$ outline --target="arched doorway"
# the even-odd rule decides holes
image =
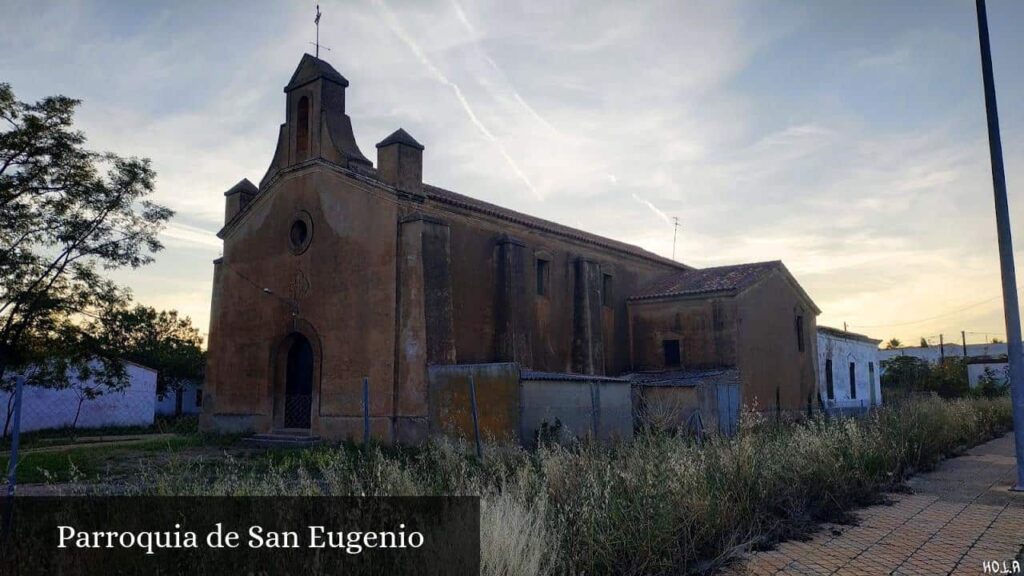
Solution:
[[[314,365],[314,355],[313,348],[309,340],[301,334],[294,334],[291,345],[288,350],[285,375],[284,414],[284,428],[310,429],[312,400]]]

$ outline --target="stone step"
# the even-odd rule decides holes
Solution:
[[[318,445],[322,443],[321,437],[307,434],[303,435],[291,432],[280,433],[276,431],[272,433],[258,434],[241,439],[243,444],[256,447],[267,448],[305,448]]]

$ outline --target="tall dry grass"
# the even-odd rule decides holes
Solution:
[[[747,414],[737,437],[712,437],[699,445],[685,437],[642,433],[632,443],[609,447],[587,444],[544,447],[532,453],[511,446],[488,446],[485,462],[477,463],[468,447],[452,441],[434,441],[419,449],[373,449],[368,455],[351,446],[269,454],[253,459],[181,460],[143,469],[128,490],[150,494],[301,495],[480,495],[483,574],[508,576],[559,573],[616,574],[671,574],[705,572],[744,548],[762,546],[807,532],[819,521],[843,519],[851,508],[878,501],[880,493],[901,483],[912,472],[930,469],[941,459],[1009,430],[1012,421],[1009,400],[1001,398],[948,401],[937,399],[917,400],[879,410],[862,419],[817,419],[781,425]]]

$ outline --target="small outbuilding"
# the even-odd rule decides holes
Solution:
[[[817,331],[819,377],[818,375],[819,395],[822,405],[831,412],[863,412],[882,403],[880,384],[880,355],[878,346],[881,340],[864,335],[824,326],[818,326]]]

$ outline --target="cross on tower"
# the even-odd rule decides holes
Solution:
[[[316,27],[316,42],[311,42],[315,47],[315,56],[318,60],[319,56],[319,50],[321,46],[319,42],[319,24],[321,16],[321,12],[317,3],[316,8],[316,14],[314,22]],[[323,48],[329,51],[331,50],[329,47],[323,46]]]

